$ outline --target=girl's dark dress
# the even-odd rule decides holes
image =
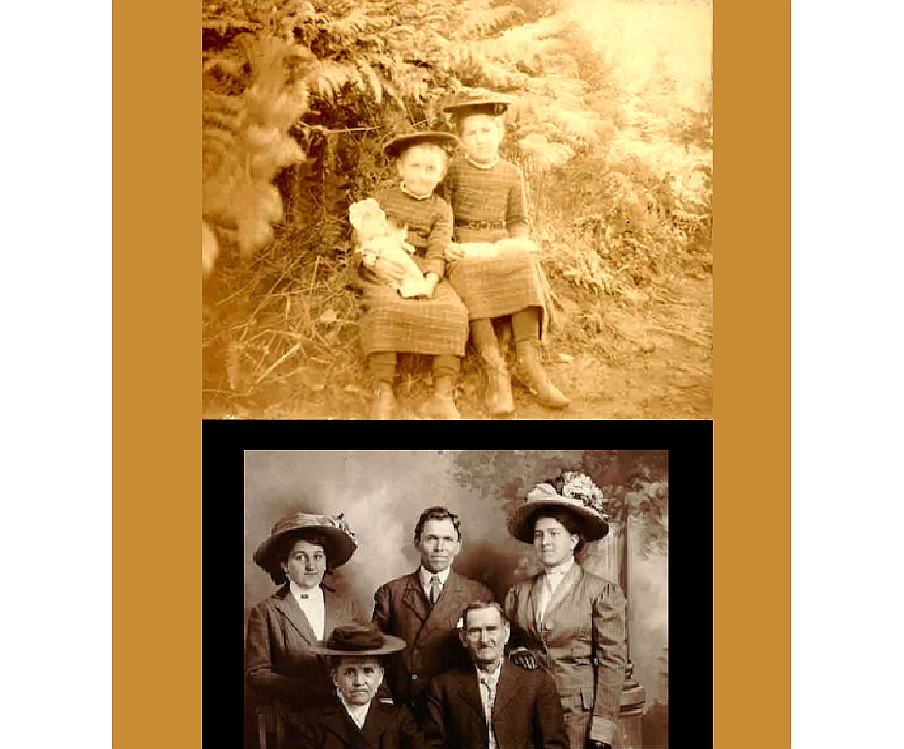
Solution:
[[[464,156],[458,155],[451,162],[442,186],[443,196],[451,204],[455,223],[454,238],[458,243],[493,242],[510,237],[527,237],[526,205],[522,174],[515,165],[500,159],[490,168],[477,167]],[[542,331],[546,322],[546,308],[542,273],[535,258],[526,252],[491,258],[463,258],[450,264],[448,277],[467,309],[470,319],[494,318],[512,314],[529,307],[539,307]]]
[[[468,313],[454,289],[443,277],[447,265],[443,255],[452,237],[452,213],[448,203],[435,194],[422,199],[415,198],[396,187],[379,191],[375,197],[388,218],[408,227],[407,241],[417,249],[414,259],[423,273],[436,272],[442,279],[431,299],[402,298],[392,287],[381,283],[364,270],[364,313],[360,322],[360,341],[365,356],[380,352],[400,352],[463,357],[468,336]]]

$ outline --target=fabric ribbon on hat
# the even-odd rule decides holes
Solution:
[[[333,630],[327,642],[327,646],[332,649],[347,651],[373,650],[382,648],[384,643],[381,631],[366,628],[356,627],[340,627]]]
[[[546,483],[542,483],[535,486],[527,495],[527,501],[541,501],[547,499],[562,499],[562,497],[551,484]]]

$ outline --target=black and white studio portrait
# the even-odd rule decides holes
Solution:
[[[244,746],[248,749],[399,747],[524,749],[534,747],[643,749],[668,746],[668,453],[664,451],[244,451]]]

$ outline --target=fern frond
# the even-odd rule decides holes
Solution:
[[[309,70],[306,80],[312,92],[324,98],[334,99],[345,85],[360,79],[360,74],[356,65],[348,63],[339,63],[327,60],[320,60]]]
[[[371,92],[377,104],[381,104],[383,89],[380,80],[376,73],[369,63],[365,60],[359,60],[357,64],[363,78],[367,82],[370,87]]]
[[[483,0],[468,0],[459,7],[460,20],[451,38],[462,40],[486,34],[499,26],[516,18],[523,16],[523,11],[518,7],[508,4],[492,7]]]

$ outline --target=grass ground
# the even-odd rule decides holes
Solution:
[[[549,373],[572,400],[570,408],[559,413],[537,405],[525,390],[515,387],[516,418],[712,418],[711,118],[712,15],[709,3],[600,2],[596,0],[569,0],[565,10],[580,31],[576,43],[583,49],[582,76],[590,85],[587,102],[613,123],[599,152],[580,155],[558,172],[530,176],[535,236],[544,249],[544,264],[560,306],[560,325],[553,331],[544,353]],[[301,236],[285,235],[249,265],[225,261],[205,284],[203,414],[206,418],[367,418],[370,397],[356,338],[357,298],[348,285],[348,270],[341,258],[317,254],[318,232]],[[418,408],[430,393],[429,367],[421,357],[402,357],[397,382],[398,418],[418,418]],[[472,356],[464,364],[457,399],[463,418],[489,418],[483,407],[482,379]],[[325,224],[321,231],[335,233],[337,227]],[[623,231],[633,218],[635,231]]]

